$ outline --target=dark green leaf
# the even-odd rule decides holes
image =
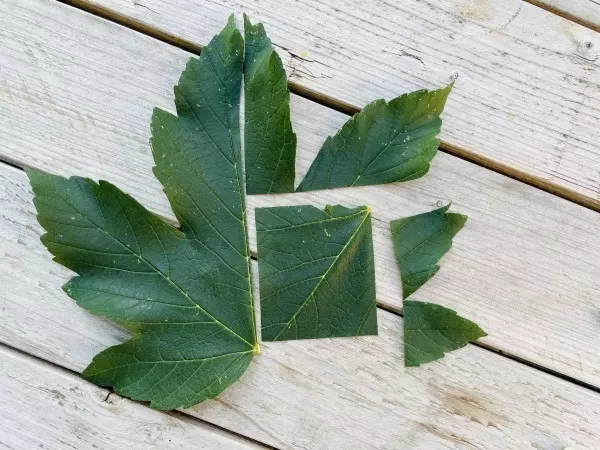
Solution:
[[[392,221],[391,226],[392,238],[396,256],[400,269],[403,287],[403,298],[405,299],[436,274],[439,269],[437,263],[440,259],[450,248],[452,244],[452,239],[465,224],[467,216],[447,212],[449,205],[430,212]]]
[[[246,216],[243,185],[243,170],[240,144],[239,109],[241,91],[243,56],[243,40],[231,17],[228,25],[203,51],[199,59],[191,58],[175,89],[175,100],[178,117],[156,108],[152,120],[152,149],[156,166],[153,171],[162,184],[183,231],[203,258],[219,269],[220,277],[233,286],[227,297],[218,300],[221,306],[225,303],[235,320],[247,340],[252,342],[256,341],[249,264],[250,260],[246,226]]]
[[[464,347],[470,341],[474,341],[487,335],[478,325],[460,316],[454,311],[436,304],[423,302],[405,300],[403,304],[404,326],[404,339],[405,365],[409,367],[416,366],[442,358],[444,353]]]
[[[245,82],[245,146],[246,190],[248,194],[288,193],[294,191],[296,143],[296,136],[293,132],[290,117],[290,98],[285,71],[280,58],[274,50],[262,24],[252,25],[244,14],[246,45],[246,52],[244,64]]]
[[[374,101],[352,117],[334,137],[328,137],[297,191],[304,191],[343,187],[390,183],[411,180],[421,177],[428,171],[430,162],[436,153],[439,143],[437,136],[441,127],[440,115],[453,84],[445,88],[432,91],[422,90],[400,96],[388,102],[381,100]]]
[[[253,357],[252,331],[227,310],[216,306],[224,294],[233,296],[235,287],[213,283],[211,279],[219,277],[219,268],[204,260],[181,233],[150,213],[134,200],[109,183],[74,177],[70,179],[28,171],[34,193],[39,222],[47,232],[41,240],[58,262],[79,274],[65,285],[64,290],[83,307],[139,333],[128,342],[108,349],[96,356],[84,373],[85,377],[98,384],[113,386],[118,393],[135,399],[151,401],[153,407],[163,409],[192,405],[206,398],[215,396],[240,376]]]
[[[190,60],[175,90],[178,117],[156,109],[152,122],[152,148],[156,164],[155,173],[162,183],[183,231],[179,232],[150,213],[134,200],[108,183],[78,178],[68,179],[29,171],[40,223],[47,231],[42,240],[58,262],[79,274],[65,286],[65,291],[82,306],[137,332],[131,340],[108,349],[96,356],[84,373],[86,378],[98,384],[113,386],[116,392],[134,399],[150,401],[153,407],[163,409],[189,406],[219,394],[244,372],[258,348],[251,291],[239,134],[239,102],[242,78],[243,40],[230,19],[229,25],[204,49],[199,60]]]
[[[340,206],[328,206],[323,210],[310,206],[289,206],[287,207],[257,208],[256,215],[261,302],[262,338],[267,341],[364,335],[377,334],[377,326],[374,267],[370,210],[366,207],[351,209]]]

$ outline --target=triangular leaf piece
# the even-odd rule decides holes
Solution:
[[[252,194],[288,193],[294,191],[296,144],[296,136],[292,130],[290,115],[290,93],[287,86],[287,80],[281,59],[274,50],[262,24],[252,25],[245,14],[244,16],[245,34],[246,40],[244,68],[245,82],[245,159],[246,193]]]
[[[39,223],[48,231],[41,239],[58,262],[79,274],[65,285],[66,292],[85,308],[136,332],[133,339],[99,353],[82,375],[98,385],[112,386],[118,394],[149,402],[157,409],[187,407],[219,394],[245,371],[258,349],[253,313],[243,190],[238,117],[242,72],[243,39],[230,20],[229,24],[204,50],[199,60],[191,59],[175,91],[178,117],[156,109],[152,123],[152,146],[156,164],[155,173],[162,183],[183,231],[179,232],[149,212],[133,199],[108,183],[74,177],[70,179],[28,171],[34,193]]]
[[[453,238],[462,228],[466,222],[467,216],[446,212],[451,205],[447,206],[422,214],[396,220],[390,222],[394,249],[400,270],[403,288],[403,298],[405,299],[413,293],[427,281],[436,274],[439,269],[437,263],[440,259],[451,247]]]
[[[454,311],[437,304],[405,300],[403,304],[404,328],[404,343],[405,365],[409,367],[416,366],[442,358],[444,353],[464,347],[468,342],[476,340],[487,335],[477,324],[460,316]]]
[[[429,164],[437,151],[440,142],[436,137],[440,131],[441,125],[440,115],[443,109],[452,86],[452,84],[444,88],[432,91],[422,90],[403,95],[390,101],[378,100],[371,103],[349,120],[335,136],[328,137],[312,165],[297,189],[299,191],[379,184],[411,180],[423,176],[429,169]]]
[[[310,206],[291,206],[256,209],[256,220],[261,300],[262,337],[266,341],[351,336],[377,334],[374,264],[370,210],[366,207],[351,209],[339,206],[328,206],[323,210]]]

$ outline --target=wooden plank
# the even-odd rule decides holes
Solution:
[[[562,16],[595,30],[600,32],[600,2],[597,0],[530,0],[530,2]]]
[[[459,76],[445,112],[442,138],[448,150],[505,173],[510,173],[536,185],[600,209],[600,154],[597,150],[600,128],[596,125],[600,116],[600,34],[521,0],[457,0],[384,2],[372,0],[358,2],[306,0],[300,2],[216,0],[140,0],[135,2],[119,0],[75,0],[76,4],[102,10],[110,16],[136,22],[192,44],[205,44],[219,30],[230,13],[246,11],[253,19],[264,22],[284,61],[292,82],[302,91],[308,90],[331,101],[361,106],[379,97],[390,98],[407,91],[446,84],[454,73]]]
[[[444,360],[410,370],[404,369],[401,341],[401,317],[379,310],[379,336],[344,339],[325,339],[263,344],[262,352],[240,380],[216,399],[190,409],[185,412],[279,448],[420,448],[425,449],[472,448],[500,449],[515,448],[597,448],[600,444],[600,394],[583,388],[471,345],[447,356]],[[5,343],[76,371],[81,371],[95,353],[126,338],[126,332],[78,307],[59,287],[70,277],[69,271],[54,263],[39,241],[40,226],[36,223],[26,176],[15,168],[0,164],[0,198],[3,202],[0,217],[0,273],[2,320],[0,324],[0,339]]]
[[[72,374],[4,347],[0,347],[0,434],[0,447],[11,449],[29,449],[36,448],[55,449],[76,448],[128,449],[171,448],[226,449],[247,449],[260,447],[234,435],[228,434],[201,422],[156,411],[86,382]]]
[[[401,296],[399,277],[390,242],[388,222],[392,219],[428,210],[452,200],[454,209],[471,216],[466,228],[458,235],[453,249],[444,259],[441,272],[421,289],[416,297],[454,307],[482,325],[490,335],[484,342],[491,346],[600,387],[600,328],[598,324],[600,281],[600,215],[448,155],[439,154],[426,178],[405,184],[319,192],[282,196],[250,198],[250,225],[253,221],[252,208],[261,205],[342,203],[348,205],[369,204],[373,208],[378,299],[382,303],[399,309]],[[110,180],[162,215],[174,219],[160,185],[152,175],[148,139],[152,107],[172,108],[172,88],[188,57],[187,53],[65,6],[38,0],[9,9],[0,31],[0,133],[3,137],[0,154],[17,163],[63,174],[78,174]],[[335,131],[347,117],[294,95],[292,100],[293,118],[298,137],[298,177],[304,173],[326,135]]]

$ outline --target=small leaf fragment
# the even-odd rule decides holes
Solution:
[[[404,343],[405,365],[409,367],[413,367],[442,358],[446,352],[452,351],[463,347],[469,342],[474,341],[487,335],[477,324],[458,315],[455,311],[433,303],[405,300],[403,304],[404,328]]]
[[[426,282],[436,274],[439,269],[437,263],[440,259],[451,247],[453,238],[462,228],[466,222],[467,216],[454,213],[447,213],[450,205],[422,214],[391,221],[390,225],[395,253],[400,270],[403,288],[403,299],[407,298]]]
[[[261,303],[262,337],[265,341],[368,335],[377,334],[374,262],[370,211],[367,207],[347,208],[339,206],[328,206],[323,210],[310,206],[289,206],[256,209],[256,219]]]
[[[290,93],[288,88],[286,75],[281,59],[274,50],[262,24],[252,25],[246,15],[244,15],[245,37],[245,58],[244,65],[245,87],[245,162],[246,194],[294,193],[296,142],[296,136],[292,129],[290,114]]]
[[[451,84],[444,88],[432,91],[422,90],[402,95],[390,101],[376,100],[368,105],[346,122],[340,131],[334,137],[328,137],[305,177],[298,187],[296,191],[306,191],[322,189],[379,184],[406,181],[422,177],[429,169],[429,164],[437,151],[440,141],[436,138],[441,128],[441,114],[452,86]]]

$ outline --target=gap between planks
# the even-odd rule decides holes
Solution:
[[[506,358],[554,377],[556,377],[594,392],[600,393],[600,388],[591,384],[534,362],[518,356],[512,353],[492,346],[480,341],[473,341],[468,343],[468,345],[473,345]],[[402,309],[389,304],[378,303],[377,308],[398,316],[404,318]],[[256,259],[254,255],[252,259]]]
[[[491,334],[483,342],[599,386],[600,358],[593,350],[600,341],[596,302],[600,281],[596,275],[600,267],[600,217],[597,213],[442,152],[438,154],[427,177],[407,183],[275,196],[249,196],[249,227],[253,226],[254,207],[293,204],[368,204],[376,207],[373,222],[378,300],[400,307],[401,291],[396,261],[390,246],[388,221],[454,200],[454,205],[473,218],[458,237],[454,251],[447,255],[442,271],[418,294],[456,310],[481,324]],[[65,175],[82,174],[111,181],[136,197],[153,210],[175,220],[160,186],[152,174],[147,119],[153,107],[172,108],[171,89],[190,55],[185,51],[54,1],[32,1],[33,10],[16,8],[15,21],[7,21],[4,57],[9,98],[0,96],[6,141],[1,154],[7,159]],[[298,126],[298,179],[304,174],[326,136],[334,133],[348,119],[343,114],[292,94],[292,112]],[[25,58],[28,48],[35,48],[38,58]],[[31,31],[31,23],[49,23],[51,28],[38,27]],[[565,292],[569,292],[570,308],[564,310]],[[56,27],[62,32],[46,33]],[[78,74],[81,78],[76,84],[72,81]]]
[[[571,383],[600,394],[600,388],[591,384],[537,363],[528,360],[508,351],[497,348],[482,342],[476,341],[469,344],[511,360],[523,365]],[[377,300],[377,308],[403,318],[403,311],[401,307],[383,303]],[[22,172],[26,166],[21,166],[15,163],[11,163],[0,159],[0,166],[4,164]],[[178,224],[169,218],[161,214],[156,214],[166,222],[178,228]],[[28,355],[34,358],[39,357],[24,352],[7,344],[0,342],[0,347],[4,345],[14,350]],[[38,358],[52,365],[61,368],[79,376],[76,372],[58,365],[42,358]],[[256,263],[258,263],[257,255],[255,250],[251,248],[251,259]],[[253,277],[258,281],[257,274],[253,272]],[[36,169],[37,171],[48,173],[47,171]],[[268,445],[258,441],[254,441],[262,445]],[[257,296],[257,290],[253,293]],[[216,425],[212,424],[210,425],[220,428]],[[232,434],[238,434],[232,430]],[[181,411],[180,414],[187,415]],[[258,296],[258,303],[261,301]],[[248,439],[254,442],[251,438],[246,438]],[[203,422],[201,419],[197,419]]]
[[[109,398],[114,395],[120,399],[133,404],[150,411],[154,414],[169,416],[178,421],[188,423],[194,427],[202,427],[219,435],[229,437],[234,441],[239,441],[238,444],[247,444],[261,448],[268,449],[276,449],[276,448],[254,439],[220,426],[178,410],[162,411],[150,408],[147,403],[135,401],[121,396],[108,387],[98,386],[83,379],[78,372],[55,363],[47,359],[33,355],[4,342],[0,342],[0,353],[4,353],[17,358],[23,358],[25,362],[34,365],[38,365],[40,369],[46,369],[54,373],[71,378],[77,378],[81,384],[93,386],[100,390],[108,392],[106,396],[101,402],[108,402]]]
[[[439,150],[474,164],[554,195],[594,211],[600,212],[600,201],[579,193],[566,187],[550,182],[539,176],[531,174],[501,162],[474,152],[442,141]],[[54,0],[60,3],[76,8],[150,37],[196,55],[201,52],[203,47],[152,26],[104,7],[91,4],[84,0]],[[358,107],[309,88],[292,81],[287,83],[291,92],[309,100],[347,115],[352,115],[360,111]],[[599,32],[599,28],[592,24],[587,24],[581,19],[558,10],[536,0],[522,0],[539,8]]]
[[[530,4],[553,14],[580,25],[590,29],[593,31],[600,32],[600,25],[592,21],[580,16],[571,13],[554,6],[547,0],[522,0]]]
[[[404,443],[407,448],[461,448],[469,444],[476,448],[522,448],[530,444],[536,448],[584,446],[596,449],[600,408],[595,394],[471,346],[449,355],[442,361],[409,371],[403,370],[399,331],[402,321],[396,316],[380,311],[380,336],[345,339],[290,341],[284,346],[269,343],[264,354],[243,377],[218,399],[189,410],[191,414],[227,425],[282,446],[294,445],[303,448],[338,448],[341,443],[357,448],[396,448]],[[116,326],[90,315],[65,297],[59,286],[43,283],[33,287],[33,292],[16,290],[30,300],[16,298],[14,325],[19,327],[29,308],[44,297],[47,306],[29,318],[32,327],[38,325],[64,335],[53,343],[62,349],[70,342],[75,352],[50,356],[54,361],[80,371],[99,348],[116,344],[127,337]],[[0,173],[5,172],[8,190],[9,210],[18,214],[0,218],[14,221],[16,234],[8,239],[19,240],[25,251],[22,269],[28,272],[53,263],[39,242],[40,228],[36,226],[25,175],[17,169],[0,166]],[[52,355],[52,337],[39,347],[40,355]],[[67,271],[58,267],[51,279],[65,278]],[[61,322],[67,316],[75,328]],[[282,397],[282,388],[289,397]]]

